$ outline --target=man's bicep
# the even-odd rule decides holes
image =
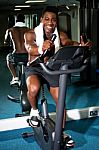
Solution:
[[[4,41],[4,45],[11,46],[12,46],[12,40],[10,35],[10,31],[8,29],[5,34]]]
[[[38,50],[37,52],[38,46],[36,44],[35,40],[35,36],[34,32],[28,32],[27,34],[26,32],[24,36],[25,40],[25,47],[29,54],[30,53],[32,55],[38,55]]]
[[[25,43],[28,44],[33,44],[35,40],[35,37],[34,32],[28,32],[24,34]]]

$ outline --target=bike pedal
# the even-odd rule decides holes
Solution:
[[[34,136],[34,132],[29,132],[31,133],[28,132],[26,132],[22,134],[23,139],[24,138],[27,138],[33,136]]]
[[[29,125],[30,126],[33,128],[38,127],[40,127],[40,121],[39,124],[36,126],[34,126],[31,121],[31,119],[27,119],[27,122]]]
[[[27,124],[28,122],[29,126],[31,126],[30,123],[30,119],[27,119]]]
[[[74,148],[75,143],[72,139],[70,135],[66,135],[64,134],[63,136],[62,147],[64,147],[64,150],[65,150],[69,149]]]

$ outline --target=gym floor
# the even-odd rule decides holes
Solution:
[[[71,116],[71,120],[67,121],[66,126],[66,132],[70,134],[73,138],[75,141],[75,146],[72,150],[98,150],[99,148],[99,110],[98,112],[98,116],[96,117],[91,117],[87,118],[83,116],[83,119],[77,119],[77,115],[71,114],[70,113],[69,119]],[[0,69],[1,67],[0,76],[1,76],[0,81],[0,117],[1,121],[5,121],[6,120],[10,122],[11,118],[15,118],[15,114],[20,113],[21,113],[21,108],[20,103],[15,103],[9,100],[8,101],[7,95],[10,94],[14,95],[16,97],[20,96],[19,95],[18,89],[10,87],[9,83],[11,80],[11,76],[8,69],[6,65],[6,58],[7,52],[0,52]],[[84,109],[95,107],[95,109],[99,107],[99,88],[92,88],[92,86],[91,85],[87,85],[77,84],[79,80],[79,76],[77,77],[73,77],[72,82],[72,84],[68,86],[67,92],[66,105],[67,110],[83,110],[80,112],[84,112],[83,108]],[[21,128],[11,130],[7,129],[3,131],[0,129],[0,150],[22,150],[20,149],[29,150],[31,149],[36,150],[40,150],[40,148],[37,144],[34,138],[32,137],[25,139],[23,139],[21,133],[29,131],[31,131],[31,127],[19,127]],[[48,100],[48,108],[49,112],[54,112],[55,110],[55,104],[52,98],[47,89],[46,90],[46,96]],[[39,107],[40,105],[40,100],[39,102]],[[9,123],[6,125],[9,126]],[[75,116],[73,119],[73,115]]]

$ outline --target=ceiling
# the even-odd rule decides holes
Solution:
[[[79,0],[45,0],[47,1],[43,3],[39,3],[35,2],[37,3],[32,3],[28,4],[28,5],[32,5],[31,6],[30,8],[27,8],[28,9],[32,9],[31,8],[34,9],[46,6],[47,5],[63,6],[67,6],[65,5],[72,6],[74,4],[79,5]],[[24,4],[27,5],[27,4],[25,4],[25,2],[27,0],[0,0],[0,11],[10,11],[14,10],[16,4],[17,5],[24,5]],[[35,1],[37,0],[33,0]],[[24,8],[21,8],[23,9],[24,9]],[[25,7],[25,9],[26,11],[26,9]]]

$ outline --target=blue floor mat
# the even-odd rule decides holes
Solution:
[[[99,148],[99,117],[96,118],[86,119],[75,121],[73,121],[67,122],[65,129],[66,129],[66,133],[70,134],[74,140],[75,142],[75,147],[71,150],[98,150]],[[30,132],[33,130],[30,128],[23,128],[25,129],[14,130],[10,131],[0,132],[0,150],[23,150],[42,150],[36,142],[34,138],[35,137],[31,137],[23,139],[22,137],[22,133],[26,132]]]

